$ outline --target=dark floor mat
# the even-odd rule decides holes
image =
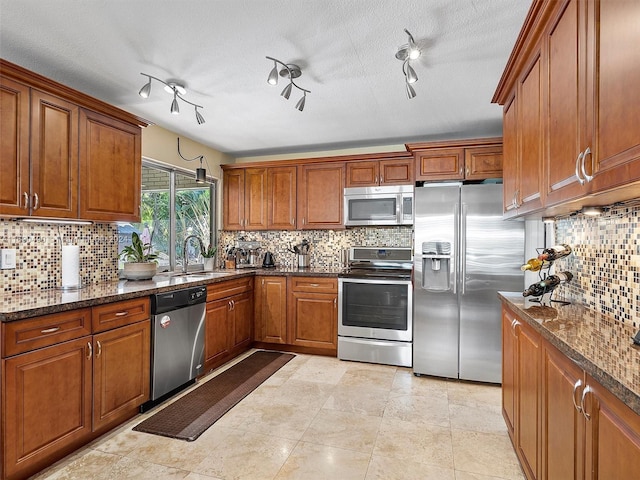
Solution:
[[[258,351],[218,375],[134,427],[133,430],[143,432],[190,441],[194,440],[228,411],[296,355],[266,351]]]

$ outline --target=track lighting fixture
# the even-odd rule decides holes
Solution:
[[[311,92],[310,91],[299,86],[293,81],[302,74],[300,67],[294,64],[286,64],[272,57],[267,56],[266,58],[273,61],[274,65],[268,76],[267,83],[273,86],[277,85],[279,76],[288,78],[289,82],[281,92],[281,96],[288,100],[294,87],[301,91],[303,95],[296,104],[295,108],[303,112],[306,100],[306,94]],[[279,65],[283,67],[279,69]]]
[[[180,140],[178,136],[177,141],[178,155],[184,160],[188,162],[196,160],[200,160],[200,167],[196,168],[195,172],[196,174],[196,183],[206,183],[206,170],[203,166],[203,159],[206,163],[206,160],[203,155],[201,155],[191,158],[187,158],[183,156],[180,150]],[[198,115],[198,112],[195,113]]]
[[[198,105],[183,98],[186,93],[186,90],[183,85],[178,84],[174,82],[166,82],[149,74],[141,73],[141,75],[148,77],[148,82],[140,89],[139,94],[142,98],[148,98],[150,94],[152,79],[164,84],[164,90],[173,95],[173,99],[170,108],[170,112],[175,115],[179,115],[180,111],[178,99],[194,107],[196,119],[198,124],[201,125],[205,123],[205,119],[198,110],[205,107]]]
[[[408,43],[400,46],[395,54],[396,58],[402,61],[403,63],[402,69],[405,76],[406,88],[407,95],[409,99],[415,98],[416,94],[415,89],[410,85],[418,81],[418,77],[414,69],[410,64],[410,60],[415,60],[419,58],[421,54],[421,52],[414,40],[410,32],[406,29],[403,29],[408,36]]]

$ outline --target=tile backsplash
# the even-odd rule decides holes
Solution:
[[[555,265],[556,271],[569,270],[574,276],[572,281],[558,290],[568,301],[577,302],[617,320],[640,328],[640,204],[622,206],[614,206],[601,217],[587,217],[580,215],[557,220],[555,228],[555,242],[571,244],[574,254],[557,261]]]
[[[80,249],[80,273],[82,284],[94,284],[118,280],[118,233],[116,224],[70,225],[58,225],[42,223],[26,223],[18,221],[0,219],[0,248],[16,248],[16,269],[0,270],[0,293],[16,293],[55,288],[61,285],[61,241],[78,245]]]
[[[224,250],[226,246],[233,245],[241,237],[253,241],[258,241],[262,243],[262,252],[269,251],[273,253],[277,264],[284,267],[297,267],[297,255],[287,250],[290,246],[296,245],[306,238],[312,245],[309,251],[311,267],[338,268],[342,266],[342,251],[351,246],[361,246],[412,247],[413,227],[399,226],[396,227],[359,227],[340,230],[271,231],[241,232],[221,231],[219,237],[219,246]]]

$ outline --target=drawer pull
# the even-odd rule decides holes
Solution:
[[[123,311],[115,313],[116,318],[117,317],[120,317],[128,315],[129,312],[127,311]]]
[[[309,283],[311,284],[307,284],[311,287],[319,287],[320,285],[316,283]]]
[[[58,327],[54,327],[42,330],[41,331],[42,334],[46,334],[53,333],[59,331],[61,327],[57,326]]]

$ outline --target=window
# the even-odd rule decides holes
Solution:
[[[189,235],[196,235],[201,238],[205,246],[215,243],[215,201],[216,182],[210,179],[211,183],[195,183],[195,174],[144,160],[142,166],[141,223],[119,224],[119,252],[125,246],[131,244],[131,235],[134,231],[138,233],[142,241],[151,245],[151,251],[158,254],[158,271],[171,271],[182,267],[184,239]],[[192,241],[187,244],[187,259],[189,266],[203,264],[197,241]]]

